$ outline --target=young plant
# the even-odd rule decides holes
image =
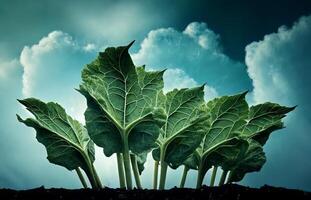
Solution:
[[[133,42],[126,46],[108,48],[82,70],[82,83],[79,90],[85,97],[87,101],[87,109],[84,114],[86,121],[86,128],[77,121],[68,116],[63,108],[55,103],[45,103],[33,98],[18,100],[36,117],[24,120],[18,116],[18,121],[36,129],[38,141],[46,146],[49,162],[63,166],[70,170],[76,170],[83,186],[87,187],[80,168],[84,170],[93,188],[100,188],[101,184],[93,165],[94,159],[94,143],[103,148],[104,154],[108,157],[115,153],[117,158],[120,188],[132,189],[132,170],[135,178],[137,188],[142,188],[140,178],[147,155],[151,150],[155,162],[153,188],[164,189],[168,165],[174,169],[181,165],[185,165],[180,187],[184,187],[188,170],[193,169],[198,170],[197,189],[201,186],[206,172],[214,166],[210,185],[214,185],[216,173],[219,166],[224,170],[219,185],[224,184],[227,177],[229,183],[240,181],[248,172],[259,171],[266,160],[262,147],[266,142],[273,131],[283,128],[282,118],[296,107],[286,107],[271,103],[260,104],[249,108],[245,98],[246,92],[232,96],[224,96],[205,103],[203,97],[204,86],[193,88],[176,89],[163,95],[163,71],[146,71],[144,66],[136,68],[128,52]],[[158,187],[158,168],[160,164],[160,179]]]
[[[222,164],[223,160],[219,158],[218,153],[223,148],[231,149],[230,150],[232,154],[241,150],[241,139],[244,140],[254,139],[262,145],[265,143],[271,133],[272,132],[283,127],[282,118],[286,116],[285,114],[293,110],[294,107],[290,108],[271,103],[266,103],[253,106],[249,109],[245,99],[245,93],[233,96],[228,96],[217,98],[207,103],[207,114],[210,115],[209,122],[210,120],[210,126],[200,146],[185,163],[185,167],[199,170],[198,171],[197,188],[201,186],[206,173],[213,165],[214,168],[211,179],[211,185],[215,184],[214,183],[216,172],[219,166],[223,167]],[[245,169],[246,171],[252,169]]]
[[[166,117],[165,123],[162,128],[158,140],[157,139],[158,148],[153,151],[153,156],[156,161],[160,162],[161,169],[160,176],[159,189],[164,189],[167,170],[169,164],[172,168],[176,168],[182,164],[193,151],[197,148],[201,141],[204,133],[207,126],[206,122],[207,118],[204,112],[203,105],[204,101],[203,96],[203,92],[204,86],[196,87],[197,88],[174,90],[166,94],[166,99],[164,104]],[[157,167],[155,173],[155,180],[157,176]]]
[[[79,168],[82,168],[85,172],[93,188],[102,188],[101,183],[93,165],[95,158],[94,144],[90,138],[84,126],[69,116],[61,106],[53,102],[45,103],[39,100],[32,98],[21,100],[17,100],[22,104],[36,117],[34,118],[28,118],[24,121],[18,114],[17,116],[18,120],[28,126],[33,127],[36,131],[36,139],[45,146],[48,154],[47,158],[51,163],[59,165],[71,170],[76,170],[79,177],[84,187],[87,187]]]
[[[86,126],[93,141],[99,146],[104,148],[104,152],[106,156],[111,156],[113,153],[122,154],[127,188],[132,190],[132,179],[130,159],[130,154],[138,155],[155,147],[155,142],[159,136],[160,128],[164,122],[164,111],[153,104],[162,90],[163,86],[163,71],[149,72],[145,72],[143,67],[136,69],[128,52],[128,50],[133,42],[127,46],[123,46],[115,48],[107,48],[104,52],[100,53],[96,60],[86,66],[82,72],[82,83],[80,86],[80,92],[87,98],[87,109],[85,112]],[[123,168],[119,165],[119,169]]]

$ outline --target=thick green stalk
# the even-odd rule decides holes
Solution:
[[[185,166],[184,167],[184,168],[181,181],[180,184],[180,188],[184,188],[186,180],[187,174],[189,170],[189,167]]]
[[[133,154],[130,155],[130,156],[132,168],[136,184],[136,185],[138,189],[142,189],[141,180],[140,181],[140,176],[137,163],[137,159],[135,155]]]
[[[160,172],[160,177],[159,188],[160,190],[164,190],[165,188],[166,175],[167,171],[167,167],[168,167],[167,163],[163,162],[160,162],[161,169]]]
[[[205,173],[204,169],[203,171],[203,165],[201,161],[198,168],[197,182],[196,187],[198,190],[202,185],[204,179]]]
[[[127,189],[131,190],[132,188],[132,180],[131,167],[130,158],[128,142],[128,138],[123,138],[124,149],[123,150],[123,159],[125,174],[126,179]]]
[[[232,171],[229,171],[227,181],[226,183],[231,183],[232,182],[231,179],[232,175]]]
[[[79,168],[79,167],[75,169],[80,180],[83,186],[83,188],[87,188],[87,184],[83,176],[83,174],[82,174],[80,169]]]
[[[227,175],[228,171],[227,170],[223,170],[223,172],[220,179],[219,184],[219,186],[223,185],[225,182]]]
[[[93,164],[91,164],[92,168],[92,170],[94,174],[95,179],[99,188],[102,188],[102,184],[100,179]]]
[[[86,174],[93,189],[97,189],[101,187],[100,186],[98,180],[96,180],[95,169],[90,159],[87,155],[83,154],[83,155],[85,162],[86,166],[85,166],[86,168],[84,170]]]
[[[158,171],[159,161],[155,161],[154,164],[154,168],[153,183],[153,189],[157,189],[158,183]]]
[[[165,156],[164,158],[165,152],[165,148],[159,150],[162,152],[160,154],[160,166],[161,168],[160,173],[160,177],[159,188],[160,190],[164,190],[165,189],[165,185],[166,177],[167,169],[168,165],[167,164],[164,160]]]
[[[118,170],[119,178],[120,188],[124,188],[122,189],[126,188],[125,181],[124,169],[123,162],[123,158],[121,153],[117,153],[117,160]]]
[[[216,176],[218,167],[216,166],[214,166],[213,169],[211,178],[210,185],[211,187],[214,186]]]
[[[95,178],[95,176],[91,168],[89,168],[85,171],[91,185],[93,189],[98,189],[99,187],[97,182]]]

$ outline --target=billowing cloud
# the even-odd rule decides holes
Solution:
[[[179,89],[182,88],[187,88],[194,87],[199,85],[194,79],[190,77],[182,70],[178,68],[173,68],[165,71],[163,78],[164,80],[164,92],[167,92],[172,90],[175,88]],[[218,94],[216,90],[212,87],[205,85],[204,91],[205,95],[205,100],[209,100],[214,98],[218,96]]]
[[[23,78],[23,88],[22,90],[25,97],[33,97],[40,98],[47,101],[56,101],[67,107],[68,111],[81,121],[83,121],[83,110],[85,106],[84,98],[73,88],[77,88],[80,82],[80,76],[82,67],[96,56],[97,47],[91,43],[81,44],[76,41],[69,35],[60,31],[54,31],[41,39],[38,43],[31,46],[25,46],[21,53],[20,62],[24,69]]]
[[[232,60],[223,53],[221,48],[219,35],[210,30],[205,23],[192,22],[183,31],[179,31],[172,28],[162,28],[150,31],[147,37],[142,42],[139,51],[133,54],[134,61],[139,65],[146,64],[147,67],[158,68],[178,68],[182,70],[190,77],[200,84],[205,83],[216,90],[223,94],[233,93],[249,89],[251,88],[251,82],[247,75],[245,65],[239,62]]]
[[[309,131],[311,128],[311,92],[311,81],[310,77],[311,73],[311,16],[307,17],[303,17],[290,28],[283,26],[279,28],[277,32],[265,36],[262,41],[252,43],[246,47],[246,62],[248,69],[248,74],[252,78],[254,89],[252,94],[254,102],[258,103],[266,101],[271,101],[280,103],[289,106],[298,105],[298,107],[286,120],[287,129],[273,135],[266,148],[268,155],[268,161],[266,166],[260,174],[253,177],[252,181],[259,185],[266,183],[268,184],[285,186],[290,187],[299,187],[310,190],[311,188],[311,162],[309,158],[311,153],[310,147],[311,135]]]

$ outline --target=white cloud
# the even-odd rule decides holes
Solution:
[[[40,87],[48,81],[48,77],[52,78],[50,73],[44,73],[46,72],[50,72],[54,69],[60,68],[56,65],[54,66],[50,65],[46,66],[50,61],[54,62],[55,60],[44,56],[49,56],[55,51],[65,49],[70,49],[71,51],[77,48],[75,43],[69,35],[60,31],[53,31],[46,36],[41,39],[38,44],[35,44],[30,47],[26,45],[21,52],[20,61],[24,69],[23,80],[23,93],[26,97],[32,94],[33,90],[36,90],[36,87]],[[62,60],[63,58],[58,57],[57,60],[60,59]],[[65,68],[68,66],[60,66]],[[49,85],[52,82],[48,82]],[[42,80],[39,82],[40,78]]]
[[[311,153],[310,146],[311,136],[308,130],[311,130],[311,92],[311,58],[310,54],[311,50],[311,16],[308,17],[303,17],[290,28],[284,27],[280,27],[277,32],[265,36],[262,41],[252,43],[246,47],[246,62],[249,75],[252,79],[254,88],[252,95],[255,103],[267,101],[277,102],[284,105],[292,106],[298,104],[298,108],[286,118],[286,130],[283,130],[281,135],[273,134],[273,139],[269,141],[267,146],[268,154],[268,161],[264,171],[260,173],[261,181],[257,181],[257,185],[265,183],[270,184],[291,187],[300,187],[304,184],[304,189],[311,189],[310,187],[306,188],[306,185],[311,186],[311,172],[310,174],[311,163],[310,159],[305,159],[301,164],[301,158],[309,158]],[[277,171],[282,175],[276,174],[272,180],[271,175]],[[281,169],[280,166],[286,166],[286,169]]]
[[[87,43],[89,44],[86,44],[83,48],[86,52],[93,51],[97,49],[95,44],[91,43]]]
[[[179,31],[173,28],[162,28],[150,31],[147,37],[142,42],[138,51],[133,54],[133,59],[136,65],[146,64],[146,66],[155,69],[171,68],[174,69],[178,68],[184,71],[188,76],[193,78],[197,83],[202,84],[207,82],[207,84],[223,94],[228,94],[250,89],[251,84],[246,72],[245,67],[242,63],[232,60],[222,52],[222,49],[219,40],[219,36],[208,28],[205,23],[192,22],[183,31]]]
[[[212,31],[208,29],[206,24],[205,23],[201,23],[193,22],[194,23],[190,23],[183,32],[183,34],[187,35],[195,40],[202,48],[207,49],[208,49],[215,52],[221,53],[221,47],[219,42],[220,36],[216,34]]]
[[[25,46],[21,52],[20,61],[24,69],[23,78],[23,93],[25,97],[30,97],[30,96],[42,99],[46,101],[57,101],[67,108],[67,111],[82,122],[84,121],[83,113],[85,108],[85,103],[84,98],[73,88],[77,88],[80,82],[80,78],[81,70],[85,64],[89,63],[96,55],[96,46],[91,43],[82,46],[69,35],[60,31],[54,31],[41,39],[38,43],[31,46]]]
[[[277,100],[282,100],[283,103],[292,104],[298,99],[306,95],[301,95],[307,90],[305,90],[311,82],[309,77],[311,70],[311,57],[309,56],[311,39],[311,16],[302,18],[290,29],[283,26],[279,28],[277,33],[270,34],[265,36],[263,41],[255,42],[252,43],[246,47],[246,58],[245,60],[248,67],[248,72],[253,81],[254,91],[254,98],[256,101]],[[292,93],[296,94],[293,97]]]
[[[173,68],[175,69],[170,69],[166,70],[163,77],[164,81],[164,92],[167,92],[172,90],[175,88],[179,89],[181,88],[194,87],[199,85],[194,79],[190,77],[182,70],[178,68]],[[218,96],[218,94],[216,90],[212,87],[205,85],[204,91],[205,93],[205,100],[209,100],[214,98]]]

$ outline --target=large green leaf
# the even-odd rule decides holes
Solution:
[[[210,122],[210,126],[200,146],[185,164],[193,169],[198,169],[200,165],[205,173],[211,166],[222,166],[223,168],[227,168],[236,162],[231,159],[241,155],[245,149],[247,143],[244,141],[251,138],[264,145],[270,134],[274,131],[283,127],[282,118],[286,116],[285,114],[293,110],[296,107],[291,107],[291,108],[272,103],[266,103],[253,106],[249,109],[245,99],[245,93],[217,98],[207,103],[207,114],[210,115],[209,122]],[[195,166],[193,161],[197,162]]]
[[[231,174],[229,178],[230,178],[229,182],[238,182],[242,180],[246,173],[252,172],[259,171],[265,163],[266,161],[265,153],[263,151],[261,144],[252,139],[248,139],[250,140],[247,140],[247,149],[245,145],[244,144],[244,148],[240,153],[235,160],[235,162],[231,162],[230,165],[228,165],[224,166],[224,169],[230,171]]]
[[[153,156],[155,160],[160,160],[161,150],[164,157],[164,161],[169,164],[172,168],[176,168],[186,160],[189,155],[191,155],[201,142],[204,133],[207,126],[207,116],[205,115],[204,108],[203,90],[204,86],[196,87],[197,88],[174,90],[166,94],[165,110],[166,112],[166,122],[161,131],[158,141],[159,147],[153,151]]]
[[[209,117],[208,120],[208,127],[204,133],[204,137],[200,145],[195,152],[184,164],[193,169],[200,169],[204,175],[212,165],[214,165],[221,161],[210,159],[217,156],[212,153],[216,153],[218,148],[222,146],[230,146],[234,145],[238,142],[237,138],[240,132],[238,132],[245,123],[244,120],[247,116],[248,112],[248,107],[247,103],[245,99],[246,92],[240,94],[232,96],[225,96],[218,98],[213,99],[206,104],[205,115]]]
[[[219,167],[220,165],[224,170],[228,170],[234,166],[237,160],[241,159],[243,156],[248,147],[248,142],[245,140],[235,137],[233,138],[227,142],[221,145],[220,145],[204,157],[204,162],[205,160],[204,167],[206,169],[208,169],[213,166]]]
[[[276,130],[284,128],[282,120],[281,119],[285,117],[287,113],[295,109],[295,107],[289,107],[281,106],[278,104],[268,102],[263,104],[259,104],[251,107],[247,118],[244,125],[241,130],[240,136],[247,138],[252,138],[259,142],[260,144],[264,145],[272,132]]]
[[[202,154],[208,154],[212,150],[226,141],[234,137],[238,136],[238,131],[244,123],[244,119],[247,117],[248,111],[248,107],[247,103],[245,99],[246,92],[240,94],[232,96],[224,96],[220,98],[217,98],[207,103],[207,114],[210,116],[209,121],[210,126],[204,138],[203,143]]]
[[[145,72],[143,67],[136,69],[128,52],[130,45],[113,48],[108,48],[103,52],[99,54],[98,58],[84,68],[82,72],[82,78],[83,82],[80,87],[81,93],[86,97],[88,107],[85,113],[86,123],[90,135],[96,144],[104,148],[104,153],[108,156],[114,153],[122,152],[124,147],[124,142],[128,143],[130,149],[133,153],[138,154],[144,152],[153,148],[158,137],[160,127],[163,123],[163,110],[154,106],[154,101],[161,91],[163,87],[163,78],[162,80],[163,71],[157,72]]]
[[[256,141],[252,139],[245,140],[236,138],[231,144],[222,145],[210,154],[207,156],[206,160],[210,162],[208,163],[215,166],[220,166],[225,171],[230,171],[229,182],[237,182],[243,179],[246,173],[257,171],[261,169],[264,164],[266,160],[263,150],[262,146]]]
[[[23,99],[18,101],[25,106],[35,117],[35,119],[31,118],[24,120],[19,116],[17,115],[19,121],[36,130],[36,139],[45,146],[48,154],[47,159],[52,163],[63,166],[69,170],[72,170],[80,167],[87,171],[89,170],[89,165],[94,162],[95,157],[94,144],[87,134],[87,130],[77,121],[71,118],[60,105],[52,102],[46,103],[33,98]]]

